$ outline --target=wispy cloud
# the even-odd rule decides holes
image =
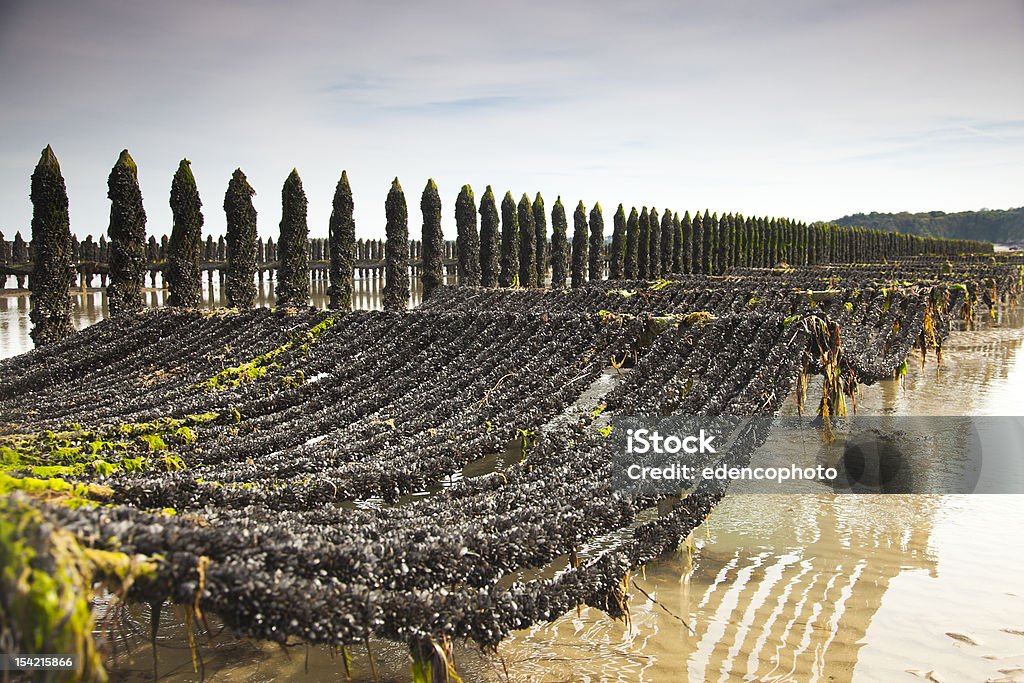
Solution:
[[[862,150],[842,157],[840,162],[887,162],[910,163],[947,160],[951,163],[962,163],[993,151],[1003,155],[1016,155],[1018,159],[1024,157],[1024,119],[998,120],[968,120],[958,119],[952,123],[876,136],[867,140]]]
[[[519,96],[481,96],[477,97],[466,97],[440,101],[433,101],[407,107],[403,110],[411,113],[420,112],[431,114],[453,114],[484,111],[498,109],[507,110],[514,107],[523,107],[537,104],[525,97]]]

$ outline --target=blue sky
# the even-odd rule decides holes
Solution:
[[[283,179],[296,166],[308,193],[310,234],[325,236],[334,186],[343,168],[352,180],[359,237],[382,237],[386,191],[397,174],[408,195],[411,233],[419,231],[418,196],[431,176],[441,189],[445,233],[454,235],[454,200],[462,183],[471,183],[478,198],[489,183],[498,195],[542,192],[549,206],[559,194],[567,205],[599,201],[609,215],[618,203],[685,210],[705,209],[820,220],[858,211],[959,210],[1024,205],[1024,3],[1019,0],[943,1],[615,2],[516,3],[156,2],[35,0],[0,5],[0,231],[29,233],[29,177],[43,146],[53,144],[68,184],[73,231],[82,236],[105,231],[109,213],[105,179],[121,148],[128,147],[138,163],[151,234],[170,232],[169,188],[179,159],[189,157],[203,197],[207,232],[223,233],[223,194],[233,168],[241,166],[256,189],[260,234],[277,235]]]

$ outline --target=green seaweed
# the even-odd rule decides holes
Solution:
[[[95,621],[91,607],[95,584],[101,582],[123,595],[134,582],[156,580],[159,559],[85,547],[69,532],[49,524],[40,511],[23,499],[8,497],[0,499],[0,609],[14,651],[29,654],[74,654],[78,656],[78,669],[60,672],[48,680],[101,681],[106,679],[101,656],[93,640]]]
[[[195,432],[188,427],[182,426],[175,431],[175,437],[183,443],[186,444],[190,444],[195,442],[197,438]]]
[[[60,477],[78,477],[89,473],[101,476],[109,476],[117,471],[138,472],[149,468],[150,462],[144,454],[169,451],[171,444],[193,444],[199,438],[194,428],[217,419],[220,413],[212,412],[193,414],[181,419],[167,417],[144,423],[125,423],[101,426],[94,429],[84,429],[78,424],[70,424],[62,431],[45,430],[37,434],[11,434],[0,437],[0,472],[29,474],[35,477],[49,478]],[[175,455],[174,467],[184,466],[184,461]]]
[[[167,446],[159,434],[144,434],[139,436],[139,439],[146,444],[147,450],[152,452],[161,451],[167,451]]]
[[[23,492],[36,498],[44,499],[71,505],[85,504],[109,498],[113,491],[108,487],[95,484],[73,483],[57,477],[40,478],[32,477],[16,477],[0,472],[0,495],[7,495],[18,491]]]
[[[309,347],[316,342],[318,336],[334,324],[334,318],[328,317],[313,327],[282,345],[237,366],[227,368],[194,386],[198,389],[209,392],[217,392],[229,390],[254,381],[266,375],[271,370],[282,366],[274,360],[296,348],[301,352],[308,353]]]

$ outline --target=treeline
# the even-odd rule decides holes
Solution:
[[[834,223],[843,226],[858,226],[887,231],[946,238],[978,240],[1003,244],[1024,244],[1024,207],[1001,210],[987,210],[946,213],[939,211],[912,213],[907,212],[891,213],[859,213],[838,218]]]
[[[608,269],[610,278],[647,279],[690,273],[721,275],[736,267],[763,267],[880,261],[917,255],[991,251],[991,243],[949,240],[822,224],[809,225],[787,219],[743,217],[737,214],[695,213],[631,207],[628,216],[620,203],[613,217]],[[477,205],[471,186],[464,185],[455,204],[459,285],[493,287],[543,287],[550,263],[551,288],[576,287],[604,277],[605,221],[600,203],[588,209],[580,200],[573,211],[573,231],[570,242],[565,208],[559,196],[551,209],[552,238],[547,240],[547,216],[543,196],[523,194],[518,202],[506,191],[499,208],[492,188],[488,186]],[[47,145],[31,178],[33,211],[31,244],[17,234],[9,255],[3,249],[1,266],[27,256],[33,267],[30,274],[32,337],[38,346],[71,334],[69,291],[75,272],[65,183],[54,151]],[[144,279],[155,238],[146,239],[146,216],[136,166],[127,149],[122,151],[107,180],[111,207],[108,234],[108,305],[111,316],[131,314],[144,308]],[[165,280],[170,307],[194,307],[200,303],[203,206],[188,159],[181,160],[169,192],[174,225],[166,248]],[[308,305],[310,290],[310,243],[307,215],[308,202],[297,169],[284,179],[279,237],[274,248],[277,265],[277,306],[294,308]],[[222,201],[227,220],[225,289],[231,306],[243,309],[254,306],[257,265],[256,211],[251,201],[255,192],[240,169],[234,171]],[[343,310],[351,309],[356,248],[353,196],[346,171],[342,172],[335,191],[326,249],[330,263],[330,307]],[[410,298],[410,248],[408,207],[403,189],[396,177],[386,198],[385,283],[382,302],[385,310],[405,310]],[[428,180],[421,196],[422,229],[420,274],[426,300],[443,284],[445,246],[441,225],[442,203],[434,180]]]

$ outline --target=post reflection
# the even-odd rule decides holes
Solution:
[[[924,571],[934,576],[938,562],[929,544],[936,498],[925,496],[844,496],[822,495],[752,495],[727,498],[677,554],[649,563],[642,574],[631,577],[659,603],[654,604],[632,587],[631,629],[589,608],[565,616],[552,623],[516,634],[500,650],[519,678],[638,681],[687,680],[702,681],[750,680],[851,681],[860,648],[891,581],[903,572]]]
[[[31,323],[29,315],[30,297],[27,290],[0,292],[0,359],[29,351],[33,346],[30,336]],[[73,325],[79,330],[96,323],[108,316],[106,289],[98,287],[76,287],[71,290]],[[381,270],[359,269],[355,275],[353,291],[353,308],[357,310],[380,310],[384,279]],[[229,301],[219,276],[203,277],[203,306],[209,308],[229,306]],[[275,278],[266,277],[256,280],[257,291],[255,305],[262,307],[274,307],[276,303]],[[318,276],[311,278],[310,305],[319,308],[327,308],[329,303],[328,280]],[[166,305],[167,293],[161,278],[157,277],[154,282],[159,286],[147,286],[143,291],[145,305],[150,308],[160,308]],[[410,276],[410,307],[418,306],[422,300],[422,286],[418,276]],[[457,279],[452,275],[446,275],[446,284],[454,285]]]

